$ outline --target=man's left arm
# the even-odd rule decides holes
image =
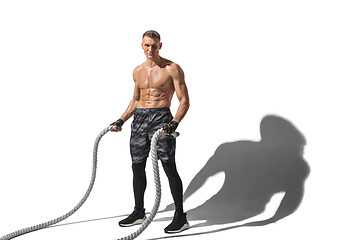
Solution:
[[[181,67],[175,63],[170,67],[169,71],[172,78],[175,89],[176,95],[179,101],[179,106],[177,111],[173,119],[174,122],[175,120],[178,124],[183,119],[187,112],[190,106],[188,91],[185,81],[184,73]]]
[[[173,81],[174,86],[177,97],[179,101],[179,106],[175,116],[170,123],[165,124],[163,130],[163,134],[172,134],[176,129],[181,120],[183,119],[187,112],[190,106],[188,92],[187,87],[185,83],[184,73],[180,66],[174,63],[168,68],[168,70]]]

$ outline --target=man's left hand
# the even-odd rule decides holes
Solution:
[[[169,123],[165,124],[163,128],[163,133],[161,134],[165,135],[169,135],[175,132],[176,128],[178,127],[178,123],[176,121],[172,121]]]

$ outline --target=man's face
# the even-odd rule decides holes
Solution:
[[[148,59],[152,59],[159,56],[159,50],[161,49],[162,45],[162,44],[159,39],[153,38],[152,38],[145,36],[143,39],[142,44],[141,44],[144,51],[144,53],[147,57]]]

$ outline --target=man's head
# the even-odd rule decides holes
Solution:
[[[156,31],[152,30],[150,30],[146,31],[143,35],[142,38],[147,37],[153,38],[154,39],[158,39],[160,42],[161,40],[160,34]]]
[[[144,53],[147,57],[149,59],[153,59],[159,57],[159,50],[161,49],[162,45],[160,35],[159,33],[153,30],[149,30],[144,33],[143,36],[141,45],[144,51]]]

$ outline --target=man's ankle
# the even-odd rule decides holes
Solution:
[[[141,212],[145,211],[144,207],[134,207],[134,212]]]

